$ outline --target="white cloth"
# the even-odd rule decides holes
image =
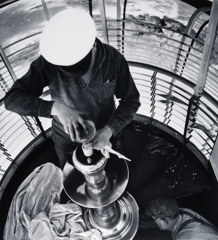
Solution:
[[[77,204],[73,203],[69,203],[65,204],[55,204],[51,209],[48,215],[43,212],[36,216],[31,222],[29,232],[29,238],[32,240],[84,240],[100,240],[102,239],[100,234],[98,230],[93,229],[89,231],[85,231],[86,227],[84,222],[82,218],[82,210]]]
[[[74,203],[60,204],[60,194],[63,189],[63,175],[62,171],[51,163],[48,163],[35,169],[21,184],[13,198],[8,214],[3,237],[4,240],[52,240],[102,240],[100,233],[95,229],[87,231],[84,220],[82,218],[82,209]]]
[[[109,154],[111,153],[117,155],[118,157],[119,158],[124,159],[128,161],[130,161],[132,160],[126,157],[120,153],[116,151],[113,149],[112,148],[112,144],[110,143],[106,145],[101,151],[101,152],[105,158],[109,158],[110,156]]]

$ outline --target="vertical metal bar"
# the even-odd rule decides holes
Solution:
[[[104,40],[105,43],[109,44],[108,34],[107,23],[106,17],[105,6],[104,0],[99,0],[100,14],[101,19],[102,23],[103,32]]]
[[[122,31],[122,52],[124,55],[125,47],[125,26],[126,12],[127,0],[124,0],[123,15]]]
[[[121,35],[121,31],[120,33],[121,29],[121,4],[120,0],[117,0],[117,48],[120,52]]]
[[[210,157],[210,162],[214,171],[217,181],[218,179],[218,136],[217,136],[212,152],[211,156]]]
[[[41,122],[38,117],[35,117],[36,122],[41,132],[43,137],[45,138],[43,139],[47,139],[47,137],[44,129],[41,123]]]
[[[207,74],[211,57],[214,43],[216,37],[218,20],[218,0],[214,0],[212,6],[211,12],[209,20],[209,23],[207,31],[205,43],[204,45],[202,58],[201,62],[200,69],[197,81],[197,83],[194,89],[194,93],[196,96],[200,95],[204,88],[206,82]]]
[[[191,100],[190,98],[188,108],[187,115],[185,125],[184,131],[184,135],[185,143],[187,143],[192,131],[192,127],[194,126],[196,119],[197,112],[199,108],[200,102],[200,96],[198,96],[192,95]]]
[[[89,5],[89,13],[91,17],[93,17],[92,10],[93,9],[92,6],[92,0],[90,0],[88,1]]]
[[[210,157],[210,162],[214,171],[215,175],[218,181],[218,132],[217,134],[216,140]],[[213,14],[217,14],[216,18],[211,24],[212,24],[212,23],[217,25],[217,20],[218,16],[217,11],[218,13],[218,0],[214,0],[213,2],[212,9],[214,11]]]
[[[205,13],[208,13],[209,14],[211,10],[211,7],[202,7],[204,8],[197,9],[192,15],[188,22],[187,26],[185,30],[185,34],[189,35],[190,34],[194,24],[195,24],[197,20],[200,16],[201,15]]]
[[[16,75],[6,55],[3,48],[2,47],[0,43],[0,55],[8,71],[11,76],[13,81],[15,82],[17,79]]]
[[[11,156],[12,155],[8,153],[8,149],[6,149],[4,145],[1,141],[0,139],[0,149],[7,158],[6,160],[11,161],[12,163],[13,160]]]
[[[195,39],[197,39],[199,36],[201,32],[208,23],[209,21],[208,19],[207,21],[203,23],[201,27],[200,27],[198,31],[195,35],[195,36],[194,40],[193,38],[192,40],[187,51],[186,56],[183,57],[185,58],[182,65],[181,67],[180,65],[180,75],[181,77],[183,73],[188,59],[189,57],[189,55],[195,42]],[[181,53],[180,57],[182,55]],[[177,59],[178,61],[178,58]]]
[[[51,20],[50,19],[50,15],[48,10],[47,5],[45,0],[41,0],[42,5],[47,21]]]
[[[158,72],[154,71],[152,76],[151,77],[151,92],[150,96],[151,94],[150,105],[150,114],[151,112],[150,118],[153,118],[155,114],[155,109],[156,107],[155,108],[156,99],[155,101],[156,93],[156,88],[157,80],[156,82],[157,78],[156,80],[157,73]]]
[[[17,77],[7,57],[5,53],[3,48],[2,47],[0,43],[0,55],[8,71],[11,76],[13,81],[15,82],[17,79]],[[38,136],[37,135],[28,118],[24,116],[21,116],[21,117],[24,121],[29,130],[34,137]],[[43,131],[40,127],[40,131],[41,129],[43,136],[44,134],[44,129]]]
[[[188,22],[187,26],[182,37],[180,44],[179,51],[178,51],[176,60],[174,72],[177,73],[179,71],[181,59],[180,59],[182,55],[183,49],[187,36],[188,35],[190,34],[194,24],[196,22],[200,15],[202,15],[204,13],[210,13],[211,8],[205,7],[203,8],[197,9],[192,15]],[[182,76],[182,74],[180,71],[180,76]],[[183,64],[184,66],[184,63]]]
[[[189,106],[189,110],[187,114],[186,122],[184,132],[184,136],[186,142],[188,137],[188,133],[191,134],[193,124],[196,120],[197,113],[199,108],[200,100],[200,98],[206,82],[209,65],[214,43],[216,36],[218,20],[218,0],[214,0],[213,2],[209,20],[209,23],[207,31],[206,38],[203,50],[202,58],[196,86],[194,88],[194,94],[190,101]]]
[[[5,93],[10,89],[10,88],[7,83],[4,79],[2,75],[0,73],[0,86]],[[1,104],[1,99],[0,101],[0,106]]]

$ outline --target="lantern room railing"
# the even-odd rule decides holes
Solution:
[[[140,96],[142,104],[136,116],[143,116],[155,125],[167,132],[171,133],[190,148],[196,152],[201,158],[204,163],[211,159],[211,155],[216,155],[213,151],[216,142],[218,130],[218,90],[218,70],[217,49],[213,49],[210,63],[208,68],[205,87],[199,96],[194,96],[194,88],[196,85],[203,55],[204,40],[199,33],[207,27],[208,23],[209,15],[205,15],[203,19],[199,20],[200,14],[196,14],[194,20],[197,26],[195,31],[188,31],[175,29],[162,25],[130,18],[120,20],[114,19],[108,19],[102,22],[102,16],[95,14],[92,15],[96,23],[98,36],[103,42],[106,38],[109,43],[120,51],[128,61],[132,75],[140,92]],[[36,31],[12,43],[0,47],[0,120],[1,124],[0,129],[0,180],[2,180],[10,168],[14,165],[19,154],[26,146],[34,142],[35,138],[43,134],[51,127],[51,119],[40,118],[24,117],[8,111],[4,107],[4,96],[16,79],[22,76],[27,70],[31,61],[39,55],[38,43],[42,28]],[[49,99],[49,92],[46,88],[42,98]],[[86,8],[92,9],[90,4]],[[107,29],[105,34],[105,25],[106,23]],[[43,0],[44,10],[46,5]],[[49,18],[48,11],[46,17]]]

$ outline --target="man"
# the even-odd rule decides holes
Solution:
[[[166,197],[162,197],[151,201],[147,208],[146,212],[148,216],[152,217],[158,226],[162,230],[166,230],[171,232],[173,240],[218,240],[218,229],[204,218],[195,212],[189,209],[180,208],[175,200]]]
[[[76,143],[80,142],[81,139],[88,130],[87,120],[91,120],[94,123],[97,130],[94,138],[84,144],[86,148],[102,149],[109,141],[112,136],[114,136],[131,121],[140,105],[139,98],[139,94],[132,78],[126,61],[122,55],[115,49],[111,46],[102,43],[96,37],[96,31],[93,19],[83,10],[76,8],[71,8],[62,11],[55,15],[48,23],[43,31],[40,42],[40,48],[41,56],[32,63],[27,73],[20,79],[16,81],[6,96],[5,101],[5,108],[21,115],[53,118],[52,125],[55,146],[60,162],[61,169],[63,168],[67,160],[71,160],[73,151]],[[50,89],[51,101],[47,101],[43,100],[39,97],[47,85]],[[116,109],[114,97],[120,100]]]

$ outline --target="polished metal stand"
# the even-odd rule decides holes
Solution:
[[[102,155],[100,151],[95,150],[87,156],[86,152],[82,150],[82,145],[79,145],[74,152],[72,164],[66,163],[64,170],[64,187],[67,194],[72,201],[85,208],[84,217],[88,229],[94,228],[99,230],[102,234],[103,239],[120,240],[124,239],[127,240],[133,239],[137,231],[138,227],[139,216],[137,203],[134,199],[128,192],[124,192],[128,182],[129,176],[128,167],[125,160],[116,158],[107,159]]]

